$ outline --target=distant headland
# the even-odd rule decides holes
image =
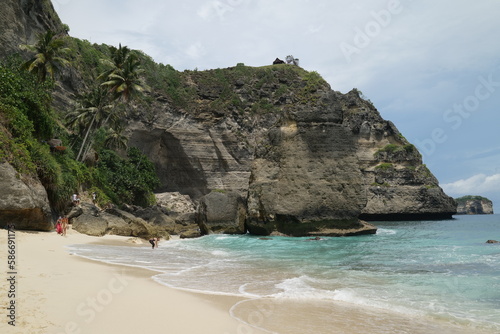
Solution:
[[[480,196],[467,195],[454,200],[458,203],[457,210],[457,214],[493,214],[493,205],[492,201],[487,198]]]

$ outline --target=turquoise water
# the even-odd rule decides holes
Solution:
[[[213,235],[195,239],[164,242],[159,248],[88,245],[71,247],[71,251],[78,255],[105,262],[142,267],[159,271],[154,279],[163,285],[206,293],[238,295],[250,298],[254,305],[236,305],[231,311],[233,315],[248,324],[265,328],[277,333],[329,333],[328,322],[333,326],[339,317],[339,306],[350,312],[342,316],[344,324],[348,317],[355,325],[366,326],[356,319],[356,312],[362,312],[360,318],[373,317],[373,327],[365,330],[372,333],[405,332],[430,332],[435,327],[423,328],[430,322],[436,322],[438,326],[449,326],[449,332],[475,333],[481,331],[488,333],[500,333],[500,244],[485,244],[488,239],[500,240],[500,215],[484,215],[479,216],[456,216],[455,220],[439,221],[379,222],[377,235],[342,238],[323,238],[319,240],[301,238]],[[316,328],[315,322],[298,321],[304,328],[294,324],[292,329],[274,328],[270,325],[284,313],[289,317],[294,312],[303,317],[321,319],[321,329]],[[255,300],[265,301],[266,305],[261,307],[260,318],[250,321],[250,308],[255,307]]]

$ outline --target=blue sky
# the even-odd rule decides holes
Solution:
[[[187,0],[183,1],[161,0],[52,0],[63,22],[70,26],[70,35],[97,43],[120,44],[144,51],[158,62],[171,65],[178,70],[223,68],[242,63],[251,66],[269,65],[277,57],[284,58],[290,54],[300,59],[300,65],[307,70],[318,72],[329,82],[333,89],[345,93],[356,86],[373,102],[384,118],[393,122],[408,140],[419,148],[427,165],[448,194],[455,197],[468,194],[485,196],[500,204],[500,18],[500,1],[488,0],[288,0]]]

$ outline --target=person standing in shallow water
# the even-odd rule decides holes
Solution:
[[[152,249],[156,248],[155,247],[156,242],[155,238],[150,238],[149,241],[152,246]]]

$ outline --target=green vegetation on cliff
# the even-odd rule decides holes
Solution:
[[[142,205],[148,205],[155,201],[152,192],[158,182],[154,168],[150,161],[136,149],[129,149],[127,157],[122,157],[112,151],[108,151],[107,147],[119,147],[120,137],[114,129],[101,129],[104,134],[104,138],[93,137],[91,141],[96,154],[104,157],[96,164],[85,164],[78,161],[73,150],[75,143],[83,147],[82,139],[70,133],[64,126],[63,119],[52,110],[52,96],[55,86],[52,80],[54,72],[45,70],[42,65],[31,67],[32,71],[23,70],[31,68],[19,57],[13,56],[0,62],[0,162],[9,162],[24,178],[38,178],[46,189],[52,206],[56,211],[63,211],[69,202],[71,194],[80,189],[97,191],[100,195],[101,204],[106,204],[107,199],[117,204],[128,203]],[[108,84],[115,93],[114,98],[120,98],[119,93],[123,91],[126,100],[131,90],[121,89],[123,82],[114,82]],[[47,143],[52,139],[60,140],[66,146],[52,147]],[[110,160],[116,165],[111,169],[107,164]],[[112,153],[112,158],[107,159]]]
[[[488,198],[480,196],[472,195],[467,195],[459,198],[455,198],[455,200],[458,204],[462,204],[468,201],[479,201],[492,202]]]
[[[52,138],[64,138],[64,132],[58,124],[51,108],[51,95],[53,84],[50,80],[39,83],[31,73],[21,70],[21,59],[13,57],[0,64],[0,121],[3,129],[0,139],[0,160],[12,164],[16,170],[27,177],[38,177],[46,189],[52,205],[57,209],[61,209],[76,185],[84,181],[84,175],[78,170],[82,168],[71,159],[71,153],[60,155],[51,152],[49,146],[45,141]]]

